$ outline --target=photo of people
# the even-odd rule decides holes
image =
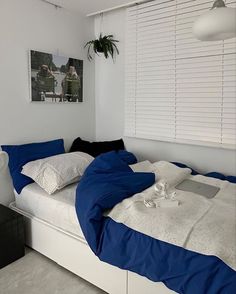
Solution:
[[[31,101],[52,102],[83,102],[83,61],[77,59],[64,57],[47,53],[36,51],[30,50],[30,65],[31,73],[30,71],[31,85]]]

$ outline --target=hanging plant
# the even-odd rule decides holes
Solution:
[[[91,61],[93,58],[91,54],[91,48],[98,56],[98,53],[103,53],[106,59],[110,56],[109,55],[114,59],[115,54],[119,54],[119,51],[115,43],[120,42],[117,40],[113,39],[113,35],[108,35],[102,36],[102,34],[100,34],[99,38],[91,41],[87,42],[84,48],[88,47],[87,58]]]

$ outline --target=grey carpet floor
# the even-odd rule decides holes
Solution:
[[[58,265],[35,251],[28,249],[24,257],[9,265],[0,270],[0,293],[3,294],[106,294],[106,293]]]

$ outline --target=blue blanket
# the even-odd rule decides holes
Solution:
[[[76,210],[81,227],[85,237],[89,245],[95,254],[103,261],[118,267],[135,272],[148,278],[153,281],[161,281],[168,287],[178,293],[197,294],[228,294],[235,293],[236,285],[236,272],[215,256],[208,256],[190,251],[185,249],[153,238],[133,230],[103,215],[106,210],[110,209],[123,200],[146,189],[154,183],[155,177],[153,173],[135,173],[127,166],[136,162],[136,158],[131,153],[124,151],[118,152],[111,152],[101,155],[94,160],[87,169],[77,188],[76,199]]]

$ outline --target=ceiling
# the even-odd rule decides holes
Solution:
[[[121,5],[122,5],[133,2],[138,2],[140,1],[126,0],[47,0],[47,1],[52,3],[63,7],[70,10],[77,11],[83,14],[83,15],[87,15],[92,13],[97,12]]]

